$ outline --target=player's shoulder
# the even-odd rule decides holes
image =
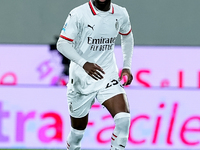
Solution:
[[[118,5],[114,3],[112,3],[112,5],[114,8],[115,13],[123,15],[126,15],[127,13],[127,11],[125,7]]]
[[[72,12],[70,13],[77,14],[78,15],[79,13],[79,15],[84,13],[88,8],[88,3],[89,2],[85,3],[76,7],[70,11]]]

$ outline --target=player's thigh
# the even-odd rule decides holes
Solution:
[[[112,82],[115,84],[109,84],[111,85],[107,86],[103,89],[102,89],[98,92],[97,99],[101,104],[105,106],[113,117],[118,113],[121,112],[129,112],[129,106],[125,90],[124,89],[120,82],[114,79],[115,82]]]
[[[92,105],[94,104],[96,94],[95,93],[87,94],[81,94],[71,90],[68,90],[67,93],[68,108],[71,120],[71,126],[76,129],[81,130],[85,129],[87,125],[88,121],[88,115]]]
[[[126,112],[129,113],[130,111],[128,101],[126,95],[122,93],[123,94],[119,94],[112,97],[105,101],[103,104],[105,106],[112,116],[113,117],[118,113],[122,112]]]

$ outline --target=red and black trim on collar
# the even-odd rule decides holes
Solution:
[[[123,33],[119,32],[119,34],[124,35],[125,35],[125,36],[130,34],[132,30],[131,28],[130,31],[127,33]]]
[[[94,8],[91,1],[89,1],[89,6],[93,14],[93,15],[97,15],[97,13]],[[114,7],[112,5],[112,12],[110,13],[114,14]]]
[[[96,13],[91,2],[92,1],[89,1],[89,5],[91,10],[94,16],[95,14],[96,16]]]
[[[112,14],[114,14],[114,7],[112,5]]]
[[[60,37],[66,40],[73,42],[73,39],[68,38],[62,35],[60,35]]]

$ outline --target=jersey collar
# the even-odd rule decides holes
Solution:
[[[100,13],[98,10],[99,9],[96,9],[91,0],[89,2],[89,6],[94,16],[95,15],[96,15]],[[114,14],[114,8],[111,2],[111,7],[109,11],[108,12],[112,14]]]

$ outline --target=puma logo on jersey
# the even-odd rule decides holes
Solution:
[[[88,27],[92,29],[93,31],[94,29],[94,27],[95,25],[92,26],[88,24]]]

